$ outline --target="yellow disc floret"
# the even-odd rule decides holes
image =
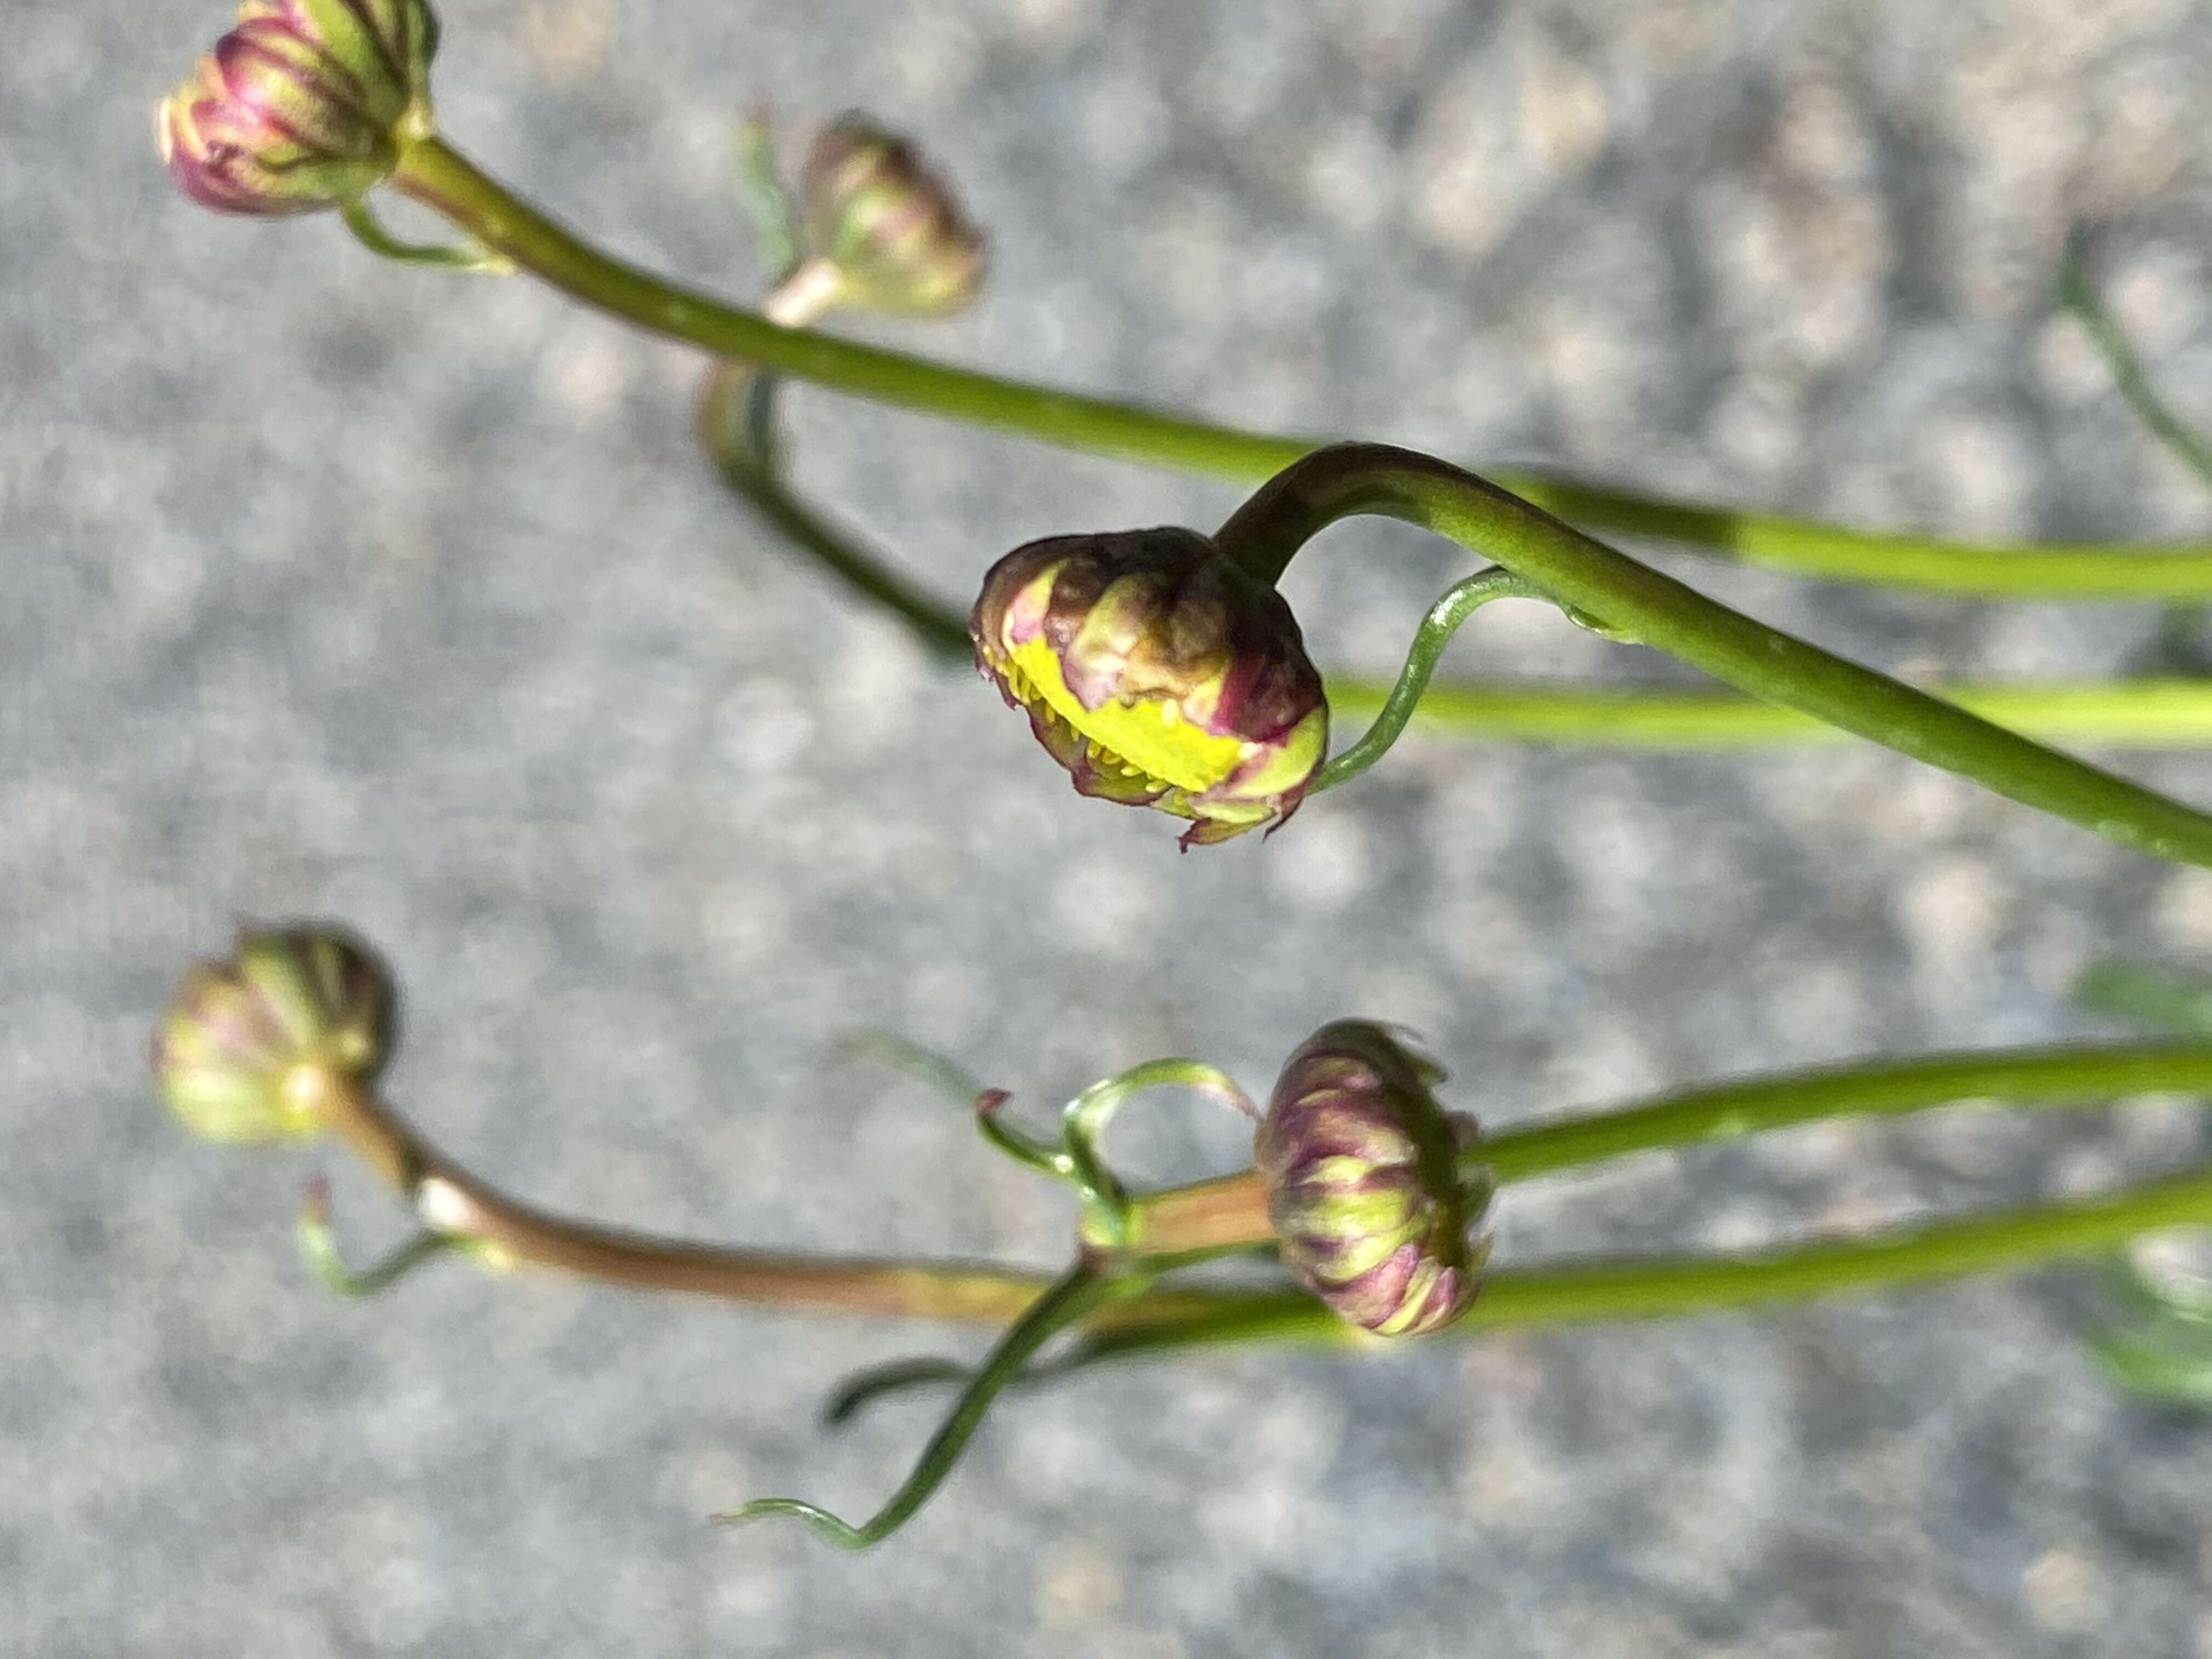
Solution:
[[[1005,672],[1023,702],[1042,702],[1092,744],[1097,758],[1168,787],[1196,793],[1212,788],[1228,778],[1241,763],[1248,745],[1235,737],[1212,734],[1184,720],[1178,704],[1171,698],[1113,699],[1087,710],[1065,684],[1058,655],[1041,635],[1016,647],[1010,654]]]

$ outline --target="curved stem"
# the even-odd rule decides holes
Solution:
[[[2183,861],[2212,866],[2212,817],[2044,746],[1738,613],[1595,540],[1494,485],[1442,460],[1389,447],[1356,443],[1316,453],[1277,475],[1231,517],[1216,537],[1223,550],[1262,580],[1274,581],[1297,550],[1322,529],[1349,515],[1376,514],[1418,524],[1492,559],[1569,606],[1754,696],[1800,710],[2134,848]]]
[[[1127,1293],[1131,1286],[1080,1261],[1054,1282],[1006,1332],[970,1381],[945,1422],[929,1441],[910,1475],[872,1518],[856,1527],[819,1507],[793,1498],[772,1498],[754,1500],[714,1519],[732,1524],[780,1514],[801,1519],[828,1540],[849,1550],[867,1547],[895,1532],[923,1505],[950,1472],[998,1395],[1046,1341],[1112,1296]]]
[[[773,429],[774,380],[726,362],[711,371],[701,398],[698,428],[702,446],[722,477],[785,540],[804,551],[859,595],[898,617],[931,652],[949,661],[973,662],[973,650],[964,617],[860,548],[856,539],[839,531],[788,491],[775,472]]]
[[[1420,690],[1409,718],[1420,727],[1459,736],[1625,748],[1708,749],[1847,741],[1854,735],[1797,710],[1731,691],[1656,685],[1563,685],[1559,683],[1430,679]],[[1927,694],[2027,735],[2107,747],[2191,748],[2212,742],[2212,679],[2170,678],[2100,683],[1935,684]],[[850,532],[838,528],[763,469],[749,463],[736,432],[743,398],[702,404],[702,438],[726,481],[760,509],[771,526],[866,599],[898,616],[921,643],[951,663],[973,661],[964,613],[917,586]],[[1382,714],[1403,695],[1422,636],[1418,632],[1407,668],[1394,683],[1331,673],[1326,680],[1332,714]],[[1324,777],[1373,738],[1375,732],[1326,764]],[[774,383],[763,377],[747,388],[756,398]]]
[[[1313,447],[1309,442],[1222,428],[1174,415],[1032,386],[811,331],[788,328],[601,253],[489,178],[440,138],[427,136],[406,145],[390,183],[572,297],[649,331],[688,342],[719,356],[731,357],[884,403],[1007,429],[1083,451],[1185,465],[1238,479],[1267,475]]]
[[[1431,679],[1420,691],[1410,720],[1422,728],[1463,737],[1620,748],[1709,749],[1848,741],[1853,735],[1796,710],[1732,691],[1657,685],[1564,685],[1557,683]],[[2107,747],[2189,748],[2212,743],[2212,679],[2167,678],[2104,683],[1939,684],[1925,689],[1932,696],[2026,735]],[[972,662],[964,612],[915,584],[852,532],[840,529],[750,459],[738,432],[744,399],[712,392],[702,407],[702,438],[728,483],[757,507],[771,526],[858,593],[899,617],[921,643],[948,662]],[[1334,673],[1326,678],[1332,716],[1382,714],[1405,689],[1407,669],[1393,683]],[[763,376],[747,388],[756,398],[773,382]],[[744,369],[725,365],[726,374],[744,379]]]
[[[299,1073],[293,1086],[301,1101],[411,1202],[424,1226],[506,1261],[535,1264],[624,1285],[813,1309],[1000,1323],[1023,1314],[1048,1282],[1041,1275],[994,1266],[829,1257],[766,1250],[712,1247],[558,1217],[510,1199],[439,1153],[353,1080],[318,1069]]]
[[[329,1186],[319,1176],[309,1182],[296,1225],[296,1237],[302,1260],[315,1276],[336,1294],[350,1298],[363,1298],[380,1292],[424,1262],[457,1246],[457,1239],[426,1228],[366,1269],[355,1269],[345,1261],[331,1225]]]
[[[1065,447],[1253,482],[1268,477],[1327,440],[1240,430],[1127,403],[1013,380],[775,325],[758,316],[607,257],[504,189],[434,136],[410,142],[391,180],[394,187],[444,215],[477,240],[574,297],[642,328],[833,388],[905,408],[998,428]],[[1790,517],[1685,503],[1534,472],[1498,471],[1498,482],[1541,507],[1595,530],[1657,537],[1724,553],[1741,562],[1802,574],[1964,594],[2118,599],[2212,597],[2212,545],[2144,546],[2096,543],[2002,548],[1867,532]]]
[[[1308,793],[1322,792],[1359,775],[1382,758],[1404,730],[1428,687],[1438,658],[1462,623],[1482,605],[1500,598],[1544,598],[1540,592],[1510,571],[1496,566],[1468,577],[1449,588],[1429,610],[1418,628],[1402,670],[1367,732],[1358,742],[1328,760],[1316,772]]]
[[[397,263],[485,275],[513,275],[516,266],[504,257],[473,245],[423,245],[407,242],[391,234],[363,200],[357,198],[340,204],[340,217],[346,228],[364,247],[378,256]]]

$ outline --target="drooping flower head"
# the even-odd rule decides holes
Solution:
[[[984,261],[983,237],[963,216],[950,190],[921,161],[910,144],[856,111],[842,116],[817,136],[801,181],[802,226],[806,252],[839,273],[841,301],[900,315],[944,315],[971,301],[981,280]]]
[[[1474,1299],[1489,1243],[1476,1235],[1492,1191],[1487,1177],[1464,1173],[1458,1160],[1476,1133],[1473,1118],[1443,1109],[1431,1091],[1443,1073],[1382,1024],[1355,1019],[1334,1022],[1316,1033],[1287,1061],[1255,1138],[1255,1161],[1269,1188],[1269,1214],[1285,1266],[1340,1316],[1381,1335],[1419,1334],[1440,1328],[1466,1310]]]
[[[320,1126],[285,1087],[301,1066],[319,1066],[367,1082],[389,1056],[392,1042],[393,1000],[389,975],[368,948],[348,933],[324,926],[272,930],[242,930],[230,958],[194,966],[166,1012],[154,1041],[152,1060],[157,1082],[168,1106],[193,1133],[220,1141],[312,1136]]]
[[[1148,805],[1193,822],[1183,844],[1214,842],[1286,818],[1299,803],[1326,750],[1328,716],[1320,676],[1306,655],[1299,628],[1281,595],[1222,555],[1209,538],[1182,528],[1049,538],[1014,550],[988,572],[969,623],[979,666],[1009,702],[1027,712],[1038,740],[1069,772],[1079,792],[1127,804]]]
[[[164,163],[179,187],[198,202],[219,210],[269,217],[311,211],[353,202],[392,171],[403,122],[428,123],[428,76],[438,32],[434,17],[422,0],[244,0],[235,25],[199,63],[196,75],[166,99],[156,113],[156,136]]]

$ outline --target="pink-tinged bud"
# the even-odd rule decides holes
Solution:
[[[192,1133],[210,1139],[235,1141],[310,1136],[320,1127],[287,1083],[302,1067],[319,1067],[363,1081],[371,1080],[391,1053],[394,1002],[389,975],[369,948],[340,929],[318,926],[241,932],[231,957],[190,969],[156,1032],[151,1056],[156,1079],[167,1104]]]
[[[438,33],[434,17],[422,0],[245,0],[236,25],[156,111],[156,136],[163,161],[179,187],[198,202],[219,210],[271,217],[336,207],[357,199],[393,170],[403,127],[428,131],[428,76]]]
[[[1324,1026],[1285,1065],[1255,1139],[1255,1161],[1269,1187],[1269,1213],[1284,1263],[1303,1284],[1344,1319],[1381,1335],[1411,1335],[1437,1329],[1464,1312],[1475,1298],[1489,1242],[1476,1236],[1492,1189],[1486,1176],[1462,1173],[1459,1155],[1475,1139],[1474,1120],[1442,1109],[1431,1091],[1443,1073],[1377,1023],[1346,1019]]]
[[[822,131],[812,147],[801,182],[803,230],[806,253],[836,270],[841,301],[902,315],[943,315],[967,305],[980,286],[984,265],[983,238],[964,218],[948,188],[924,165],[910,145],[858,112],[850,112]]]
[[[1148,805],[1193,822],[1182,843],[1209,843],[1287,818],[1299,803],[1327,749],[1328,713],[1322,684],[1288,605],[1276,591],[1234,564],[1206,536],[1175,528],[1054,538],[1031,543],[1004,556],[988,574],[969,623],[979,667],[1030,720],[1039,741],[1069,772],[1079,792],[1130,805]]]

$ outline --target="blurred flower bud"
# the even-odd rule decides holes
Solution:
[[[157,1082],[169,1107],[194,1133],[218,1141],[312,1136],[319,1125],[287,1090],[288,1079],[302,1066],[326,1068],[366,1082],[382,1066],[392,1043],[392,995],[388,975],[370,950],[346,933],[321,926],[270,931],[243,930],[228,960],[197,965],[189,972],[156,1032],[151,1055]]]
[[[857,112],[842,117],[817,137],[801,181],[803,232],[806,253],[836,270],[842,302],[900,314],[939,315],[958,310],[972,299],[981,282],[984,261],[983,239],[963,217],[947,188],[922,163],[909,145]]]
[[[1418,1334],[1438,1328],[1462,1313],[1474,1299],[1489,1243],[1474,1236],[1489,1202],[1491,1183],[1462,1172],[1458,1155],[1475,1137],[1474,1119],[1441,1109],[1431,1091],[1443,1073],[1380,1024],[1346,1019],[1324,1026],[1286,1063],[1255,1139],[1255,1162],[1268,1184],[1270,1216],[1285,1267],[1342,1318],[1382,1335]]]
[[[1150,805],[1194,822],[1183,844],[1215,842],[1291,815],[1326,750],[1328,714],[1320,677],[1306,655],[1298,626],[1281,596],[1223,556],[1208,538],[1184,529],[1159,530],[1060,537],[1031,543],[1004,556],[988,574],[969,626],[980,667],[1030,720],[1038,739],[1070,773],[1079,792],[1128,804]]]
[[[403,123],[428,124],[428,71],[436,40],[436,21],[422,0],[245,0],[236,25],[157,111],[156,132],[162,159],[175,181],[194,200],[222,211],[274,216],[334,207],[356,200],[392,171]]]

